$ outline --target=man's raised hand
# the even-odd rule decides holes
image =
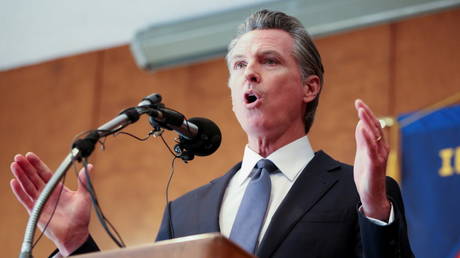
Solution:
[[[356,127],[355,135],[356,141],[356,153],[354,165],[354,179],[362,204],[363,211],[366,216],[383,221],[388,221],[391,207],[390,203],[387,199],[385,181],[386,183],[386,165],[389,152],[389,147],[382,136],[384,136],[379,122],[370,109],[362,100],[356,100],[355,105],[358,115],[359,121]]]
[[[45,232],[45,234],[58,248],[61,254],[65,256],[69,255],[86,241],[89,234],[88,228],[90,219],[91,201],[89,194],[82,184],[86,184],[87,180],[83,168],[79,173],[78,187],[76,191],[73,191],[59,183],[49,198],[44,207],[38,223],[39,228],[43,230],[45,225],[48,221],[56,205],[56,201],[60,198],[54,214],[52,219]],[[11,189],[18,200],[26,209],[30,213],[41,191],[52,176],[52,172],[47,166],[36,154],[28,152],[25,156],[19,154],[15,156],[13,161],[10,166],[11,171],[15,177],[10,182]],[[87,166],[91,172],[92,165]],[[59,196],[62,187],[62,192],[60,197]]]

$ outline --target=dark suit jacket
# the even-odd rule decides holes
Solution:
[[[285,258],[304,257],[413,257],[408,240],[402,199],[398,185],[394,180],[387,178],[387,191],[394,208],[395,220],[390,226],[377,226],[371,222],[358,212],[360,201],[353,178],[353,170],[351,166],[336,161],[323,152],[317,152],[314,157],[301,174],[275,213],[255,255],[262,257],[274,257]],[[219,223],[219,213],[225,190],[232,176],[240,169],[241,162],[223,176],[169,203],[165,210],[162,223],[157,237],[157,241],[197,234],[216,232],[220,232]],[[88,240],[76,253],[96,251],[97,247],[90,237]]]
[[[413,257],[408,240],[407,235],[403,204],[398,185],[394,180],[387,178],[387,188],[388,196],[393,204],[395,215],[395,221],[390,225],[384,227],[375,225],[358,212],[360,201],[353,178],[353,171],[352,167],[336,161],[323,152],[318,152],[301,174],[275,213],[256,253],[260,257],[402,257]],[[225,190],[232,176],[240,169],[241,162],[223,176],[214,180],[208,184],[190,192],[170,203],[165,211],[157,240],[162,240],[191,235],[213,232],[220,232],[219,223],[219,214]]]

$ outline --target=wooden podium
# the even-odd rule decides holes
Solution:
[[[204,234],[191,236],[158,242],[157,243],[133,247],[94,253],[84,255],[74,256],[80,258],[111,258],[115,257],[126,258],[254,258],[256,257],[248,253],[219,233],[211,233],[209,234]]]

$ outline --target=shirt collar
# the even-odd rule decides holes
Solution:
[[[314,153],[307,136],[304,136],[282,147],[271,154],[266,158],[272,161],[277,166],[284,176],[288,178],[291,181],[295,180],[302,170],[303,170],[313,157]],[[240,185],[247,179],[250,173],[258,161],[264,158],[252,150],[246,144],[241,168],[235,176],[234,180]]]

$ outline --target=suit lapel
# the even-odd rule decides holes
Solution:
[[[199,199],[197,203],[201,206],[197,209],[200,213],[197,225],[199,228],[197,232],[201,233],[212,232],[220,232],[219,220],[220,210],[225,192],[225,191],[230,180],[234,175],[241,167],[241,161],[228,171],[225,175],[210,182],[210,186],[204,195],[196,197]]]
[[[316,153],[312,160],[302,172],[275,213],[256,253],[257,257],[270,257],[305,213],[309,211],[334,185],[339,179],[337,173],[330,173],[328,172],[340,166],[340,164],[321,151]]]

